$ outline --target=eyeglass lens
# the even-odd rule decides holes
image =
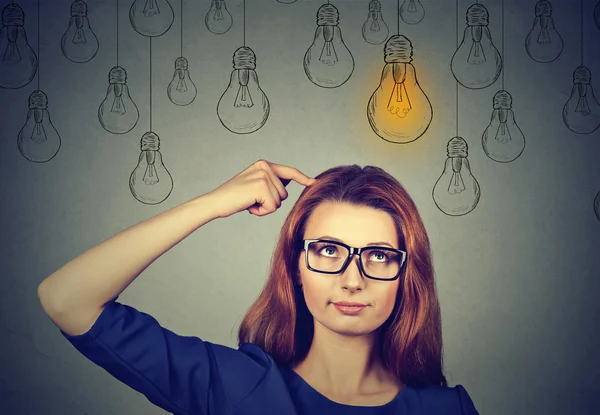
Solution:
[[[308,265],[318,271],[331,272],[340,272],[349,255],[349,251],[346,247],[330,242],[311,242],[308,247]],[[393,279],[398,273],[401,265],[402,255],[396,252],[377,248],[371,248],[361,251],[361,258],[364,269],[367,275],[377,278],[386,279]]]

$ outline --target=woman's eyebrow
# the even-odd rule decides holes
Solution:
[[[366,245],[367,246],[388,246],[394,249],[398,249],[394,247],[389,243],[385,241],[379,241],[377,242],[371,242]],[[323,235],[323,236],[316,238],[319,239],[327,239],[346,244],[347,243],[338,238],[328,235]]]

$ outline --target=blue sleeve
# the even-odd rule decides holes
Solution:
[[[461,415],[480,415],[476,409],[472,400],[466,390],[462,385],[458,384],[455,389],[458,395],[460,403],[461,411]]]
[[[218,413],[241,401],[265,375],[266,369],[260,352],[247,353],[224,346],[203,341],[199,337],[178,335],[162,327],[155,318],[132,307],[116,302],[116,297],[106,304],[104,309],[87,333],[71,336],[60,330],[61,334],[83,355],[122,382],[144,395],[150,402],[171,413],[180,415]]]

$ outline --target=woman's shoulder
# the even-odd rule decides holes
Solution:
[[[435,386],[411,387],[411,389],[424,407],[433,413],[443,413],[461,415],[479,415],[469,394],[462,384],[458,384],[454,386]],[[448,412],[451,407],[453,412]]]

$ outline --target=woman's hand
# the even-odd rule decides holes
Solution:
[[[257,161],[241,172],[209,193],[216,204],[216,209],[219,217],[224,218],[245,209],[257,216],[264,216],[274,212],[281,206],[281,202],[287,198],[288,194],[285,188],[292,180],[304,186],[311,186],[316,180],[307,176],[295,168],[266,161],[261,159]]]

